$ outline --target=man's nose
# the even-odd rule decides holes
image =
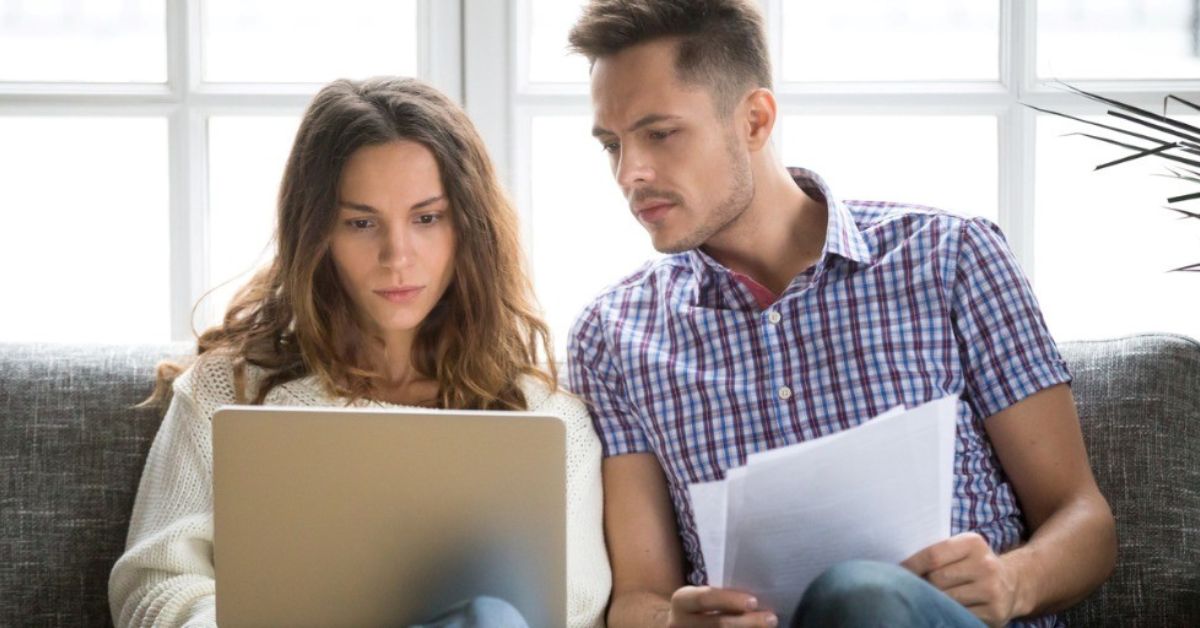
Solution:
[[[652,165],[644,152],[631,148],[622,147],[615,174],[618,184],[627,191],[652,182],[654,177],[654,171]]]

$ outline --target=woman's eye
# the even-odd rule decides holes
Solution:
[[[347,221],[346,220],[346,224],[357,230],[363,230],[368,229],[373,226],[373,222],[369,219],[352,219]]]
[[[423,214],[417,217],[416,222],[423,225],[430,225],[438,222],[441,218],[441,214]]]

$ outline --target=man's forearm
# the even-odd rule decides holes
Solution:
[[[611,628],[627,628],[664,627],[668,625],[670,614],[670,601],[658,595],[647,592],[635,592],[614,595],[607,617],[607,625]]]
[[[1083,599],[1108,578],[1114,568],[1116,556],[1116,534],[1111,512],[1103,499],[1097,493],[1094,498],[1081,498],[1059,509],[1037,529],[1025,545],[1004,554],[1000,557],[1019,574],[1016,607],[1017,616],[1039,615],[1066,609]]]

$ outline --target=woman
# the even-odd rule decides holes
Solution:
[[[550,356],[548,330],[535,311],[529,282],[522,268],[515,211],[502,192],[480,137],[459,107],[432,88],[412,79],[384,79],[356,82],[339,80],[319,91],[302,121],[283,176],[278,211],[276,259],[236,295],[222,323],[198,337],[198,359],[186,370],[170,363],[161,367],[153,402],[170,403],[146,464],[132,516],[126,550],[110,575],[109,600],[117,625],[215,625],[212,553],[211,416],[219,406],[234,403],[314,406],[389,405],[549,412],[564,417],[568,426],[568,584],[570,625],[600,624],[611,586],[601,521],[600,447],[582,403],[557,389],[553,360],[544,371],[537,359]],[[487,599],[473,610],[483,612],[496,601]]]

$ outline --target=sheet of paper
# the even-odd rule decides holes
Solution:
[[[749,457],[747,466],[729,470],[724,481],[699,484],[700,508],[693,506],[711,584],[751,591],[778,614],[782,625],[787,625],[803,591],[822,571],[846,559],[866,559],[897,563],[924,547],[949,537],[957,397],[947,397],[904,412],[892,411],[838,434]]]
[[[727,503],[727,483],[723,480],[692,484],[688,487],[691,504],[700,544],[710,582],[717,583],[723,578],[723,565],[725,550]]]
[[[843,430],[824,437],[787,446],[750,454],[747,458],[747,465],[758,463],[769,459],[794,455],[799,455],[802,451],[819,443],[819,446],[827,446],[828,439],[834,439],[845,436],[851,430]],[[905,412],[904,406],[898,405],[874,417],[871,421],[876,421],[901,414]]]

